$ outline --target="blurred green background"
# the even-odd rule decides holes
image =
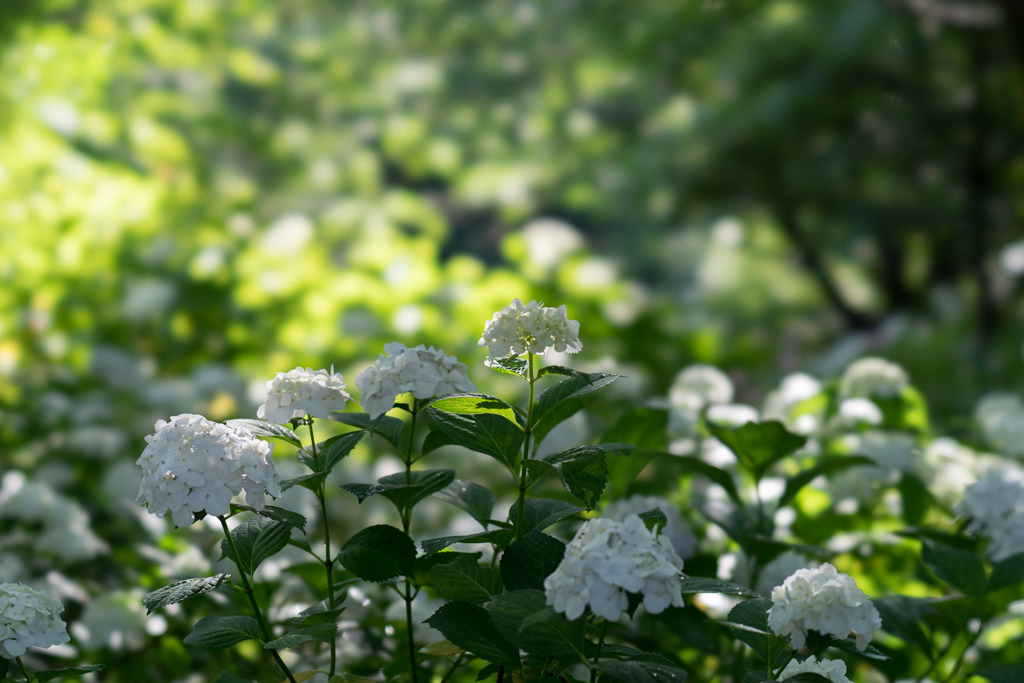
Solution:
[[[266,379],[298,365],[339,369],[351,381],[391,341],[432,344],[465,361],[482,391],[495,390],[476,342],[487,318],[515,297],[567,305],[585,345],[574,366],[629,375],[611,402],[662,395],[676,372],[694,361],[717,364],[736,381],[739,399],[754,402],[791,370],[831,375],[862,354],[884,355],[905,367],[946,429],[955,433],[982,392],[1021,389],[1024,252],[1024,22],[1016,0],[732,0],[559,0],[553,2],[170,0],[3,0],[0,14],[0,471],[28,473],[88,512],[102,550],[75,560],[54,555],[0,562],[0,576],[40,576],[54,566],[95,587],[162,581],[131,549],[139,519],[124,520],[137,458],[156,419],[187,411],[218,419],[254,416]]]

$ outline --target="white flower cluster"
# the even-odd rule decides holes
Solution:
[[[523,354],[542,354],[551,349],[560,352],[576,353],[582,348],[578,335],[580,326],[578,321],[568,319],[565,304],[556,308],[546,307],[535,300],[525,304],[517,298],[492,317],[487,323],[477,346],[489,347],[489,360]]]
[[[874,357],[866,357],[852,363],[846,369],[840,381],[840,392],[843,397],[888,398],[899,396],[909,383],[909,379],[903,368],[882,358]]]
[[[1018,395],[1007,393],[995,393],[987,396],[980,401],[974,410],[974,416],[980,425],[988,443],[1000,453],[1017,456],[1024,454],[1024,403]]]
[[[770,629],[778,635],[791,635],[792,646],[797,649],[804,647],[808,631],[815,631],[842,639],[854,632],[858,649],[863,650],[872,639],[873,631],[881,627],[881,619],[875,607],[850,576],[838,572],[832,564],[825,563],[815,569],[799,569],[771,592],[773,604],[768,613]]]
[[[669,420],[667,428],[669,436],[688,436],[694,434],[702,410],[710,406],[728,404],[733,400],[734,388],[729,376],[714,366],[705,364],[694,364],[677,373],[669,390]]]
[[[31,646],[44,648],[68,642],[70,638],[66,630],[66,625],[60,617],[63,607],[58,599],[45,592],[33,589],[20,583],[2,583],[0,587],[0,657],[11,659],[21,656]]]
[[[257,417],[278,424],[284,424],[296,417],[309,416],[326,419],[331,411],[341,411],[350,398],[341,374],[327,371],[298,367],[286,373],[279,373],[272,379],[267,382],[267,401],[257,409]]]
[[[798,372],[786,376],[778,388],[766,396],[762,410],[764,420],[780,420],[791,430],[795,429],[799,434],[811,434],[818,425],[818,415],[811,413],[802,414],[797,417],[792,414],[798,405],[820,393],[822,386],[820,381],[808,374]]]
[[[852,683],[846,675],[847,669],[845,662],[841,660],[833,660],[825,659],[817,660],[815,656],[811,655],[801,662],[793,660],[779,673],[779,680],[783,682],[802,673],[812,673],[821,675],[833,683]]]
[[[966,488],[963,498],[957,507],[957,512],[971,520],[966,530],[972,533],[981,533],[990,538],[986,553],[992,561],[997,562],[1024,551],[1024,476],[1017,470],[1006,468],[995,468],[986,472],[981,479]]]
[[[628,606],[627,593],[642,593],[644,607],[652,614],[660,613],[671,605],[684,606],[679,581],[683,560],[674,552],[668,539],[657,536],[646,528],[639,516],[631,515],[621,522],[596,517],[584,523],[566,549],[561,563],[545,580],[546,602],[569,619],[578,619],[589,605],[593,613],[610,621],[617,621]]]
[[[356,378],[356,386],[363,392],[360,401],[363,408],[373,419],[391,410],[398,395],[409,392],[419,399],[444,396],[457,393],[475,391],[476,387],[468,378],[466,365],[436,349],[422,345],[410,348],[399,342],[392,342],[384,346],[385,354],[381,354],[375,362]]]
[[[0,521],[0,547],[11,548],[22,543],[31,548],[34,554],[51,553],[62,560],[72,562],[94,557],[108,549],[106,543],[90,530],[90,517],[82,506],[45,483],[29,481],[23,473],[11,470],[0,478]],[[11,523],[12,519],[31,523],[37,527],[30,536],[19,537],[17,530],[19,525]]]
[[[175,526],[186,526],[194,522],[196,513],[204,510],[210,515],[224,515],[230,511],[230,499],[244,489],[247,503],[257,510],[264,509],[266,492],[276,497],[280,495],[279,477],[271,457],[272,445],[258,439],[247,432],[208,420],[200,415],[184,414],[172,417],[170,421],[158,420],[155,425],[156,433],[146,437],[148,444],[137,462],[144,470],[137,502],[147,502],[149,512],[161,516],[170,510]]]
[[[638,494],[626,499],[615,501],[604,507],[601,513],[603,518],[618,521],[622,521],[631,515],[638,515],[656,509],[661,511],[666,516],[666,524],[660,531],[662,536],[669,540],[676,554],[681,558],[685,559],[693,555],[696,547],[696,538],[682,517],[678,508],[667,500],[656,496],[646,496]]]

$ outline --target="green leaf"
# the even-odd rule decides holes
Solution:
[[[249,419],[232,419],[225,422],[226,425],[234,429],[244,430],[257,437],[264,437],[281,439],[298,448],[302,446],[300,438],[291,430],[287,427],[263,420]]]
[[[925,618],[936,612],[929,600],[899,595],[894,595],[873,599],[873,603],[880,615],[883,629],[924,653],[931,660],[933,653],[933,647],[931,639],[924,631],[921,625]]]
[[[763,597],[758,593],[750,588],[726,581],[703,577],[686,577],[681,580],[680,586],[682,594],[709,593],[718,593],[732,595],[737,595],[758,598]]]
[[[360,431],[355,431],[330,438],[321,445],[316,461],[316,471],[331,472],[336,464],[349,454],[359,442],[366,432]]]
[[[629,659],[614,661],[599,661],[597,667],[602,673],[598,680],[602,682],[620,681],[624,683],[663,683],[667,681],[674,681],[681,682],[687,680],[687,672],[662,656],[651,653],[646,653]]]
[[[781,422],[773,420],[761,423],[749,422],[737,428],[724,427],[709,422],[707,425],[712,434],[735,454],[741,463],[759,480],[771,465],[798,450],[806,443],[806,438],[789,432]]]
[[[926,484],[918,476],[908,473],[903,473],[897,486],[902,502],[902,515],[906,524],[913,525],[921,523],[926,517],[928,512],[936,501],[934,496],[929,490]]]
[[[443,431],[436,427],[436,425],[431,424],[431,428],[425,436],[421,449],[421,454],[424,456],[442,447],[452,445],[458,445],[456,441],[452,439]]]
[[[85,665],[42,671],[33,672],[34,679],[40,683],[75,674],[98,672],[105,668],[105,664],[98,664],[94,665]]]
[[[459,415],[472,415],[489,414],[503,417],[520,430],[524,429],[519,421],[514,407],[502,400],[495,397],[481,394],[456,394],[434,400],[427,406],[431,409]]]
[[[555,412],[559,405],[567,403],[607,386],[617,379],[619,375],[604,373],[584,373],[559,367],[558,373],[563,369],[570,377],[543,391],[538,399],[532,430],[536,431],[538,427],[544,425],[548,431],[561,420],[554,420]],[[543,373],[551,368],[545,368],[540,372]],[[553,424],[545,425],[550,420]]]
[[[554,428],[584,408],[582,399],[571,399],[553,406],[548,413],[544,421],[537,424],[533,427],[531,431],[533,438],[533,452],[535,453],[546,437]]]
[[[456,444],[493,457],[506,466],[510,472],[515,473],[525,437],[521,427],[516,423],[511,422],[502,415],[484,413],[480,414],[463,415],[444,412],[431,407],[428,412],[440,430]]]
[[[490,518],[496,498],[494,493],[485,487],[470,481],[455,479],[446,486],[433,494],[442,500],[458,507],[469,514],[478,522],[485,525]]]
[[[816,465],[800,472],[788,478],[785,489],[778,502],[779,507],[789,504],[804,487],[818,477],[830,474],[857,466],[875,466],[875,461],[865,456],[853,455],[851,456],[835,457],[819,461]]]
[[[1020,683],[1024,678],[1024,664],[1000,664],[984,667],[973,672],[973,675],[981,677],[994,683]]]
[[[404,422],[399,418],[383,415],[371,420],[369,414],[365,413],[337,412],[331,412],[328,417],[332,420],[358,428],[367,432],[371,435],[379,434],[395,447],[399,446],[400,437]]]
[[[506,547],[513,539],[515,532],[511,529],[496,529],[475,534],[441,537],[422,541],[421,546],[426,556],[436,553],[456,543],[491,543],[496,545],[500,548]]]
[[[375,485],[357,483],[345,484],[341,488],[356,495],[360,503],[372,496],[380,494],[389,499],[403,515],[422,499],[444,488],[454,480],[454,471],[449,469],[436,469],[411,472],[407,483],[406,473],[402,472],[381,477]]]
[[[988,586],[988,591],[993,592],[1002,588],[1018,584],[1024,580],[1024,553],[1020,553],[993,564]]]
[[[609,430],[602,435],[600,444],[610,456],[608,460],[609,471],[608,494],[612,500],[629,497],[630,486],[639,474],[651,461],[655,452],[662,452],[667,447],[666,438],[668,411],[643,407],[637,407],[622,415]],[[630,444],[628,448],[616,447],[612,444]]]
[[[245,505],[232,504],[232,512],[243,511],[248,511],[260,516],[286,524],[297,529],[304,530],[307,520],[302,514],[282,507],[267,505],[262,510],[258,510],[249,506]]]
[[[821,674],[810,672],[802,672],[781,680],[787,683],[831,683],[832,679],[824,676]]]
[[[773,667],[781,663],[781,657],[792,651],[787,642],[770,631],[768,624],[768,611],[773,601],[762,598],[756,598],[739,603],[730,610],[727,621],[722,624],[729,628],[735,638],[751,647],[762,659]]]
[[[222,573],[211,577],[193,578],[182,580],[143,595],[142,602],[147,609],[147,615],[155,610],[170,604],[176,604],[195,596],[209,592],[217,588],[230,578],[229,574]]]
[[[319,471],[280,481],[280,488],[282,492],[286,491],[296,485],[301,486],[310,490],[316,492],[330,473],[326,471]]]
[[[296,616],[288,619],[288,622],[300,626],[307,626],[317,624],[335,624],[341,613],[345,611],[345,607],[338,607],[330,608],[328,599],[324,599],[303,610]],[[341,598],[344,599],[344,590]]]
[[[673,463],[685,469],[701,474],[720,486],[732,500],[742,507],[743,503],[731,474],[712,465],[694,456],[679,456],[668,453],[664,453],[672,458]]]
[[[978,597],[984,595],[987,585],[984,564],[981,558],[973,552],[936,543],[928,539],[922,539],[922,558],[932,571],[942,580],[963,591],[966,595]]]
[[[225,557],[237,562],[241,571],[251,576],[263,561],[275,554],[287,545],[292,527],[288,523],[260,516],[245,520],[230,532],[239,556],[236,560],[226,539],[221,541],[221,550]]]
[[[521,536],[532,530],[542,530],[561,520],[576,514],[586,509],[558,499],[538,498],[531,498],[526,500],[524,509],[523,528],[519,530]],[[517,523],[518,511],[518,501],[511,506],[509,513],[509,519],[513,524]]]
[[[536,589],[512,590],[497,596],[489,603],[487,609],[498,629],[517,647],[534,656],[576,659],[585,650],[585,619],[570,621],[547,605],[544,592]]]
[[[555,538],[535,530],[526,534],[508,546],[502,556],[499,564],[502,582],[508,590],[527,589],[542,589],[545,578],[558,567],[564,554],[565,544]]]
[[[222,649],[250,639],[259,640],[259,628],[255,619],[247,616],[216,616],[202,618],[195,626],[192,632],[183,639],[184,644],[205,649]]]
[[[426,620],[427,624],[441,632],[447,640],[481,658],[495,664],[519,667],[519,649],[508,641],[496,627],[487,611],[481,607],[465,601],[453,601],[445,604]]]
[[[254,683],[252,679],[238,677],[224,670],[223,669],[219,676],[214,681],[214,683]]]
[[[347,569],[362,579],[375,582],[387,580],[399,576],[412,576],[416,556],[416,546],[410,537],[399,529],[386,525],[375,525],[359,531],[345,543],[338,555],[338,561]]]
[[[300,627],[264,644],[263,648],[276,650],[287,649],[306,642],[314,640],[330,644],[334,639],[337,631],[337,625],[333,623],[327,623],[313,624]]]
[[[494,359],[489,359],[485,361],[485,365],[501,373],[515,375],[527,379],[528,367],[528,361],[524,356],[517,355]]]
[[[607,481],[608,469],[605,453],[601,447],[593,445],[584,445],[545,457],[544,461],[552,465],[558,473],[566,490],[584,502],[588,510],[593,509],[601,496]]]
[[[642,513],[639,516],[644,523],[646,528],[651,531],[657,528],[663,531],[667,524],[667,518],[665,514],[661,509],[655,508]]]
[[[463,600],[476,603],[484,602],[502,591],[501,577],[498,568],[478,564],[474,556],[466,554],[461,554],[455,561],[436,564],[429,569],[424,585],[430,587],[446,600]]]

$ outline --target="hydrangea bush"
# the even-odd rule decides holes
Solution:
[[[484,365],[523,388],[513,400],[477,392],[468,365],[432,347],[394,342],[356,378],[358,412],[340,373],[299,368],[272,378],[257,416],[217,422],[189,413],[158,421],[136,464],[143,470],[138,502],[176,527],[217,529],[222,536],[216,570],[156,587],[141,599],[151,619],[200,612],[183,644],[191,653],[237,650],[238,667],[223,653],[218,683],[277,680],[297,681],[681,681],[885,683],[901,680],[1024,680],[1024,664],[1001,658],[998,641],[1013,626],[1024,579],[1024,476],[1019,466],[984,449],[931,434],[925,402],[902,369],[878,357],[855,361],[836,379],[788,376],[761,406],[739,403],[729,375],[707,364],[681,369],[665,397],[630,407],[583,438],[566,443],[567,426],[619,376],[558,365],[583,346],[566,308],[516,300],[486,323],[478,345],[489,349]],[[17,599],[0,602],[0,673],[42,682],[70,672],[5,663],[30,648],[67,642],[58,602],[2,584]],[[372,500],[379,515],[350,533],[339,513]],[[369,474],[359,459],[369,453],[388,454],[399,466]],[[882,579],[895,566],[912,578],[903,594]],[[995,443],[1006,437],[992,419],[977,434]],[[88,609],[78,626],[84,644],[94,618]],[[433,519],[449,520],[442,536]]]

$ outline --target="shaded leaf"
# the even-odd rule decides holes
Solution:
[[[240,570],[251,576],[262,562],[275,554],[287,545],[291,532],[292,526],[286,522],[262,516],[258,516],[242,522],[230,532],[239,556],[236,560],[232,555],[231,548],[226,539],[221,541],[221,550],[225,557],[238,563]]]
[[[497,529],[476,534],[442,537],[421,541],[421,546],[426,556],[436,553],[456,543],[492,543],[501,548],[506,547],[512,540],[514,536],[514,531],[510,529]]]
[[[467,513],[484,526],[490,518],[496,498],[494,493],[485,487],[470,481],[455,479],[446,486],[433,494],[442,500],[458,507]]]
[[[143,595],[142,602],[147,609],[147,615],[155,610],[170,604],[176,604],[195,596],[209,592],[217,588],[230,578],[229,574],[222,573],[211,577],[193,578],[182,580]]]
[[[984,564],[981,558],[973,552],[940,544],[928,539],[922,539],[922,559],[939,578],[971,596],[982,596],[985,592],[987,584]]]
[[[558,373],[563,369],[570,377],[543,391],[538,399],[534,420],[531,429],[535,430],[543,424],[549,431],[559,420],[555,420],[555,412],[559,405],[567,403],[607,386],[617,379],[618,375],[606,373],[585,373],[559,367]],[[544,425],[545,422],[554,422],[550,425]]]
[[[499,564],[502,582],[508,590],[527,589],[542,589],[545,578],[558,567],[564,554],[565,544],[557,539],[535,530],[526,534],[508,546],[502,556]]]
[[[285,634],[264,644],[264,649],[272,649],[277,650],[290,648],[300,644],[314,640],[326,643],[333,642],[338,627],[332,622],[306,625]]]
[[[97,672],[105,668],[105,664],[97,664],[95,665],[84,665],[41,671],[37,671],[32,673],[36,681],[40,683],[75,674]]]
[[[487,609],[499,630],[519,648],[532,655],[545,657],[576,658],[585,650],[585,619],[570,621],[547,605],[543,591],[534,589],[510,591],[497,596],[488,604]]]
[[[925,617],[936,612],[927,599],[898,595],[877,598],[872,601],[878,611],[882,621],[882,629],[896,636],[905,642],[915,647],[931,659],[933,652],[932,642],[921,626]]]
[[[561,520],[576,514],[585,510],[585,508],[557,499],[539,498],[528,498],[525,503],[523,519],[523,528],[519,530],[521,536],[532,530],[542,530]],[[509,510],[509,519],[513,524],[517,523],[518,513],[518,500]]]
[[[345,543],[338,555],[338,560],[345,568],[364,580],[373,581],[382,581],[399,576],[412,576],[416,555],[415,543],[409,536],[397,528],[386,525],[375,525],[359,531]]]
[[[280,488],[282,492],[286,491],[296,485],[301,486],[315,492],[326,478],[329,472],[324,471],[320,472],[314,472],[297,477],[280,481]]]
[[[206,649],[222,649],[249,639],[259,640],[259,628],[255,619],[247,616],[214,616],[201,619],[195,626],[190,634],[184,638],[182,642],[191,646]]]
[[[355,431],[333,437],[323,442],[315,460],[317,471],[331,472],[336,464],[349,455],[365,434],[363,431]]]
[[[287,427],[263,420],[251,419],[232,419],[225,422],[227,426],[249,432],[252,436],[274,438],[283,440],[298,448],[301,447],[301,440],[292,430]]]
[[[456,600],[445,604],[426,620],[427,624],[441,632],[451,643],[468,651],[481,658],[493,663],[514,666],[519,664],[519,649],[507,640],[497,628],[486,610],[469,602]]]
[[[756,598],[763,597],[758,593],[750,588],[726,581],[703,577],[686,577],[681,580],[680,589],[683,594],[708,593],[716,593],[745,596]]]
[[[1018,584],[1024,580],[1024,553],[1020,553],[993,564],[991,574],[989,578],[988,591],[993,592],[1002,588]]]
[[[383,437],[394,446],[398,448],[401,433],[404,423],[400,418],[383,415],[371,420],[369,414],[365,413],[337,412],[329,413],[329,419],[358,428],[367,432],[372,436],[378,434]]]
[[[646,653],[641,655],[627,659],[615,661],[599,661],[596,666],[602,673],[598,681],[620,681],[624,683],[663,683],[667,681],[683,682],[687,680],[687,672],[659,654]]]
[[[602,493],[607,482],[608,468],[604,451],[601,447],[593,445],[584,445],[545,457],[544,461],[552,465],[559,475],[566,490],[584,502],[588,510],[594,508]]]
[[[494,414],[480,414],[462,415],[444,412],[431,407],[428,412],[440,430],[456,444],[490,456],[503,463],[513,474],[520,456],[525,436],[520,426],[511,422],[503,416]]]
[[[499,570],[494,567],[480,565],[472,555],[461,554],[455,561],[436,564],[429,569],[424,584],[430,587],[446,600],[463,600],[476,603],[485,602],[503,589]]]
[[[981,677],[993,683],[1020,683],[1024,678],[1024,664],[1001,664],[984,667],[973,672],[973,675]]]

